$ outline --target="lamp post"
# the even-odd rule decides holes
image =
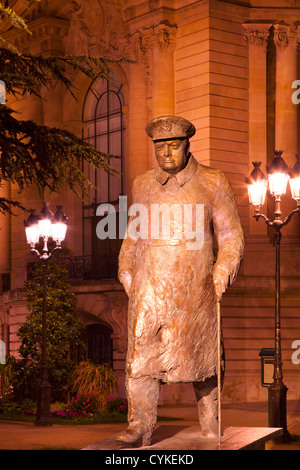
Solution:
[[[35,425],[42,426],[51,426],[52,424],[50,413],[50,396],[51,386],[48,380],[47,353],[47,304],[46,300],[47,296],[47,273],[48,261],[56,250],[61,248],[61,243],[65,238],[68,219],[62,212],[62,206],[57,206],[57,211],[54,216],[47,203],[44,203],[44,207],[37,216],[35,210],[31,210],[31,214],[24,223],[27,241],[30,245],[32,254],[36,254],[39,260],[41,260],[43,269],[43,305],[41,355],[41,368],[40,383],[38,387],[37,410]],[[51,237],[56,243],[55,247],[50,253],[48,247],[48,241]],[[34,247],[39,241],[41,237],[43,241],[43,249],[41,253]]]
[[[268,387],[269,409],[269,427],[283,427],[283,440],[287,441],[291,438],[287,429],[286,410],[286,400],[287,388],[283,382],[281,347],[281,330],[280,307],[280,251],[281,229],[290,222],[293,215],[297,213],[300,215],[300,160],[297,155],[297,161],[292,169],[289,168],[282,157],[282,151],[275,151],[275,156],[272,162],[267,168],[268,180],[260,169],[261,162],[253,162],[254,168],[251,174],[245,179],[248,186],[249,201],[254,207],[254,217],[257,221],[261,218],[270,226],[274,228],[275,232],[274,236],[275,240],[276,261],[275,268],[275,331],[274,366],[273,383]],[[292,198],[296,200],[297,206],[288,216],[283,219],[281,217],[281,198],[286,192],[288,181],[290,184]],[[264,204],[268,183],[270,192],[275,197],[275,217],[273,221],[260,212],[260,207]]]

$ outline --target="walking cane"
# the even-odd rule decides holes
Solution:
[[[217,304],[217,376],[218,384],[217,382],[218,398],[218,445],[222,444],[221,443],[221,396],[222,382],[221,359],[221,315],[220,302],[218,299]]]

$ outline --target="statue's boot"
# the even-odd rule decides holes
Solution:
[[[215,380],[211,378],[204,381],[193,384],[198,406],[198,411],[199,423],[202,437],[212,439],[218,439],[218,393],[217,388],[215,384]]]
[[[115,439],[119,445],[129,445],[134,446],[140,444],[143,446],[148,446],[151,444],[152,430],[146,429],[137,425],[131,425],[124,431],[118,435]]]
[[[201,435],[206,438],[216,439],[218,436],[218,420],[217,407],[215,403],[215,399],[210,399],[210,397],[203,397],[199,403],[198,401],[198,409],[199,423],[201,431]]]
[[[142,446],[147,446],[151,444],[151,439],[155,426],[157,418],[157,405],[159,396],[160,382],[156,379],[147,376],[136,379],[127,378],[126,388],[128,401],[128,421],[129,425],[127,430],[116,436],[115,440],[120,444],[133,446],[141,443]]]

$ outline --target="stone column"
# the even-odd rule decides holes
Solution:
[[[2,247],[1,251],[0,262],[0,273],[9,273],[11,269],[11,251],[10,246],[11,226],[10,228],[11,222],[11,216],[8,214],[4,214],[0,213],[0,246]],[[0,196],[5,198],[9,200],[11,199],[10,190],[10,182],[2,181],[0,189]]]
[[[159,116],[165,114],[175,114],[174,81],[174,54],[175,40],[177,28],[163,23],[161,23],[153,29],[154,40],[152,50],[152,113],[153,117]]]
[[[62,83],[57,83],[53,81],[48,87],[47,89],[44,89],[42,95],[44,99],[43,103],[43,113],[44,125],[51,127],[61,127],[63,123],[63,114],[64,94],[68,93]]]
[[[298,108],[292,101],[292,95],[293,91],[292,86],[293,81],[299,79],[297,67],[298,62],[297,55],[297,38],[299,27],[295,25],[276,24],[274,27],[274,41],[276,48],[276,106],[275,129],[276,136],[275,141],[277,150],[284,150],[283,156],[289,165],[295,164],[295,154],[299,151],[298,132]]]
[[[130,63],[128,67],[128,109],[126,117],[126,184],[128,200],[128,204],[131,204],[131,194],[132,184],[135,176],[149,170],[148,157],[148,139],[145,131],[145,127],[148,121],[148,107],[147,103],[148,97],[148,89],[145,52],[142,45],[141,33],[136,31],[129,39],[124,48],[124,54],[134,60],[134,63]]]
[[[37,96],[28,93],[26,96],[26,120],[33,121],[40,126],[45,124],[44,120],[43,105],[42,99]],[[23,201],[27,208],[34,208],[38,210],[42,208],[41,201],[41,197],[37,188],[33,185],[31,185],[25,189],[22,195],[24,199]],[[21,228],[21,229],[25,236],[24,227]]]
[[[11,217],[11,263],[12,267],[11,280],[11,289],[23,288],[27,277],[27,262],[32,261],[32,256],[30,253],[30,248],[26,241],[25,231],[23,223],[23,220],[27,218],[29,214],[25,212],[20,212],[20,217]],[[42,207],[41,197],[38,190],[35,185],[30,185],[23,190],[21,194],[19,194],[17,186],[12,185],[12,199],[18,200],[28,209],[36,209],[38,212]],[[40,125],[44,125],[42,109],[42,103],[40,98],[32,94],[26,94],[26,114],[24,115],[24,119],[35,122]]]
[[[156,26],[145,30],[141,34],[141,47],[144,52],[147,71],[147,76],[149,88],[149,119],[163,115],[175,114],[175,101],[174,78],[174,55],[175,41],[177,30],[177,26],[171,26],[169,23],[163,22]],[[149,154],[149,167],[152,168],[157,164],[152,145]]]
[[[299,25],[276,24],[274,27],[274,41],[276,48],[276,96],[275,119],[275,144],[276,150],[283,150],[283,157],[289,166],[293,166],[296,161],[295,156],[299,151],[299,140],[298,131],[299,121],[298,106],[292,102],[292,94],[294,90],[291,84],[298,79],[298,64],[297,47],[299,31]],[[290,196],[290,190],[288,185],[287,192],[287,197],[282,198],[282,212],[283,216],[288,215],[295,207],[295,202]],[[293,236],[299,237],[299,230],[298,221],[294,218],[286,229],[286,234]]]
[[[126,56],[134,59],[135,63],[129,64],[128,95],[127,144],[127,153],[126,178],[129,198],[132,183],[135,176],[157,165],[154,154],[153,147],[145,131],[145,127],[148,121],[154,117],[164,114],[174,114],[175,109],[174,90],[174,65],[173,61],[174,43],[177,28],[165,23],[161,23],[155,27],[147,28],[133,34],[122,48],[122,52],[126,50]]]
[[[267,76],[266,65],[266,56],[267,46],[271,24],[244,24],[245,35],[245,39],[248,44],[249,52],[249,174],[253,168],[252,161],[262,161],[261,169],[264,173],[267,162],[267,85],[266,80]],[[266,224],[257,223],[252,216],[252,208],[250,208],[249,235],[266,235]]]

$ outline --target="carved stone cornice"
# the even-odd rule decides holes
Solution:
[[[248,45],[254,45],[263,48],[266,53],[270,32],[271,24],[249,23],[243,24],[244,32],[244,38]]]
[[[16,47],[17,49],[22,50],[29,48],[40,43],[41,51],[55,49],[53,50],[62,49],[62,42],[68,32],[70,23],[68,20],[60,18],[48,17],[41,17],[28,23],[28,28],[30,33],[15,29],[11,30],[5,34],[5,39]]]
[[[300,31],[298,23],[296,23],[289,25],[279,23],[274,25],[274,43],[277,49],[281,51],[285,49],[290,45],[296,47],[299,40],[299,35]]]
[[[164,18],[166,14],[170,18],[175,8],[175,0],[119,0],[121,4],[122,8],[122,15],[125,22],[129,21],[133,21],[139,18],[149,16],[157,12],[162,13]]]

